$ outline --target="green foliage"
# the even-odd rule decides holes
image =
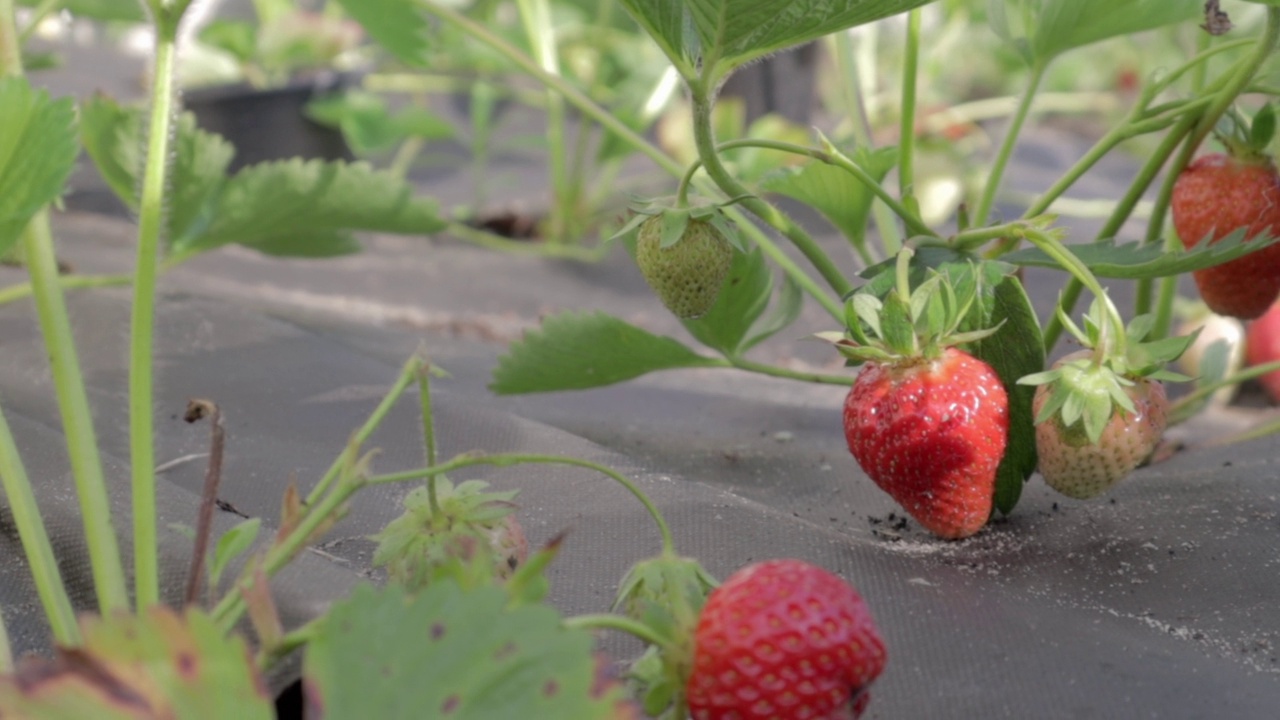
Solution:
[[[787,168],[771,173],[760,184],[760,190],[778,193],[810,205],[819,212],[859,249],[865,246],[866,228],[874,196],[871,190],[854,176],[841,168],[815,161],[799,167]],[[869,150],[860,146],[849,156],[879,183],[897,163],[897,149],[892,147]]]
[[[1193,19],[1203,14],[1204,3],[1199,0],[1047,0],[991,0],[989,11],[990,22],[995,32],[1015,45],[1030,64],[1045,63],[1067,51],[1114,37],[1133,34]]]
[[[512,344],[498,362],[490,387],[497,394],[515,394],[593,388],[628,380],[656,370],[723,365],[722,361],[702,356],[673,339],[655,335],[603,313],[578,313],[568,312],[546,318],[540,330],[528,332],[522,340]]]
[[[379,590],[366,585],[358,587],[349,599],[334,606],[306,650],[303,668],[309,712],[337,718],[400,718],[449,717],[459,720],[520,717],[577,720],[615,718],[626,702],[621,685],[599,682],[590,632],[566,628],[555,610],[545,605],[508,606],[508,596],[502,589],[490,586],[466,590],[448,581],[432,584],[415,597],[394,586]]]
[[[768,316],[761,320],[773,294],[773,285],[769,268],[758,247],[744,253],[736,253],[723,289],[711,310],[700,318],[683,321],[684,326],[698,340],[709,347],[731,357],[740,355],[779,331],[795,320],[802,308],[803,299],[798,288],[789,278],[785,281],[777,300]]]
[[[59,5],[72,14],[80,17],[105,21],[115,21],[133,23],[143,22],[147,20],[143,4],[140,0],[63,0]],[[40,4],[39,0],[19,0],[18,4],[23,6],[34,7]]]
[[[354,19],[361,24],[369,35],[385,49],[400,61],[412,67],[425,67],[427,63],[426,54],[429,48],[428,36],[429,24],[424,11],[412,0],[338,0],[338,4]]]
[[[77,151],[74,107],[70,99],[54,101],[42,90],[35,90],[23,77],[0,78],[0,169],[0,254],[7,253],[31,219],[40,209],[58,198],[74,166]]]
[[[359,155],[384,151],[411,137],[429,140],[449,138],[454,135],[454,130],[448,122],[422,108],[411,107],[392,113],[382,96],[364,92],[349,92],[328,96],[313,102],[306,109],[307,116],[323,124],[340,129],[351,148]]]
[[[244,520],[224,533],[217,541],[212,561],[209,567],[209,585],[214,588],[218,587],[222,574],[232,561],[249,550],[252,546],[260,530],[261,524],[261,518],[249,518]]]
[[[1096,243],[1066,245],[1066,249],[1078,258],[1098,277],[1125,279],[1155,278],[1182,274],[1222,264],[1269,246],[1280,239],[1260,234],[1245,242],[1246,229],[1240,229],[1212,244],[1202,243],[1181,252],[1168,252],[1158,243],[1146,244],[1135,242],[1117,246],[1113,240]],[[1001,260],[1012,264],[1062,269],[1058,263],[1040,249],[1031,247],[1002,256]]]
[[[225,174],[234,150],[220,137],[197,129],[193,116],[186,115],[177,123],[166,236],[169,251],[180,259],[234,242],[270,255],[323,257],[356,252],[360,248],[351,233],[358,230],[416,234],[436,233],[446,227],[433,200],[413,196],[413,187],[395,176],[361,163],[292,160],[258,164],[229,177]],[[139,111],[100,97],[84,105],[82,137],[85,147],[111,188],[130,208],[137,208],[143,130]]]
[[[15,675],[0,676],[0,716],[52,720],[153,720],[157,718],[188,718],[194,720],[218,720],[233,718],[249,720],[274,718],[274,707],[265,685],[254,668],[244,640],[225,636],[207,615],[191,609],[181,616],[165,606],[154,606],[140,617],[121,613],[108,619],[88,618],[82,621],[86,644],[75,650],[60,649],[54,659],[31,659],[22,664]]]

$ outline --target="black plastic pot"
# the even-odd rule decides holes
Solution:
[[[261,162],[299,157],[332,160],[353,160],[354,156],[339,130],[321,125],[305,117],[305,106],[314,99],[342,91],[350,79],[340,75],[327,75],[277,88],[262,90],[245,85],[218,86],[189,91],[184,94],[184,107],[194,113],[201,128],[222,136],[234,145],[236,153],[230,168],[233,172],[245,166]]]

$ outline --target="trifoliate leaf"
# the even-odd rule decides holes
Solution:
[[[495,368],[490,388],[498,394],[514,394],[592,388],[628,380],[653,371],[666,369],[722,366],[724,361],[702,356],[672,338],[655,335],[604,313],[585,314],[569,312],[545,318],[540,330],[528,332],[522,340],[512,343]]]
[[[52,101],[46,91],[34,89],[24,77],[0,78],[0,169],[0,254],[6,253],[39,210],[58,198],[74,166],[78,149],[76,141],[76,120],[71,99]]]
[[[412,598],[395,586],[379,590],[364,584],[330,610],[306,650],[303,671],[308,716],[342,718],[378,718],[386,720],[433,717],[473,720],[496,718],[555,718],[559,720],[605,720],[620,716],[629,703],[621,685],[601,678],[594,654],[594,639],[589,632],[566,627],[557,612],[547,605],[508,605],[508,596],[502,589],[490,586],[464,590],[455,583],[446,581],[432,584]]]

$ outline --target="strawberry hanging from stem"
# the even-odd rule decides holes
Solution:
[[[897,285],[883,301],[868,293],[855,293],[849,301],[848,332],[852,339],[837,333],[820,334],[848,359],[865,364],[845,401],[844,427],[849,449],[865,472],[925,528],[942,538],[957,539],[971,536],[984,526],[992,513],[996,473],[1008,441],[1008,397],[1000,378],[991,367],[955,346],[990,336],[998,327],[968,332],[958,331],[975,297],[959,298],[947,277],[936,273],[913,291],[908,280],[911,249],[899,253],[896,271]]]

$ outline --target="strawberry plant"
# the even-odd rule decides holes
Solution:
[[[1177,279],[1194,274],[1205,302],[1216,311],[1254,318],[1280,295],[1280,278],[1270,262],[1277,233],[1270,222],[1276,180],[1267,155],[1275,117],[1256,79],[1273,54],[1280,23],[1275,7],[1260,9],[1267,21],[1261,31],[1216,39],[1227,25],[1215,3],[1140,1],[1121,3],[1008,0],[989,5],[990,29],[1026,67],[1024,89],[984,177],[951,218],[926,223],[915,183],[917,67],[927,53],[920,18],[928,3],[819,3],[800,19],[777,21],[781,5],[724,2],[624,3],[637,22],[653,37],[687,87],[697,159],[679,171],[679,197],[696,190],[711,204],[726,202],[726,226],[743,246],[722,286],[718,269],[705,271],[706,286],[722,288],[705,314],[680,320],[709,353],[600,315],[553,317],[511,347],[494,372],[491,388],[500,394],[582,389],[678,367],[724,367],[809,382],[852,386],[844,417],[850,446],[866,474],[934,535],[951,538],[973,535],[995,514],[1013,512],[1024,484],[1038,469],[1051,486],[1074,498],[1099,495],[1151,456],[1169,422],[1184,421],[1210,393],[1248,377],[1226,372],[1226,357],[1209,364],[1191,396],[1170,406],[1160,380],[1193,380],[1165,370],[1195,338],[1172,333]],[[847,135],[816,133],[811,143],[718,135],[713,116],[720,84],[745,63],[766,54],[906,11],[899,142],[877,148],[864,130]],[[1004,175],[1047,73],[1062,58],[1118,36],[1197,22],[1207,27],[1179,65],[1139,81],[1129,109],[1060,178],[1027,200],[1019,218],[1001,217]],[[1098,161],[1136,138],[1153,147],[1093,238],[1072,237],[1053,211]],[[843,330],[819,334],[853,363],[869,364],[859,375],[798,371],[750,359],[750,348],[794,322],[805,300],[819,304]],[[965,425],[947,469],[916,450],[905,423],[917,417],[922,446],[941,443],[944,415],[900,398],[933,397],[937,408],[952,406],[945,388],[984,389],[992,426]],[[778,194],[808,204],[847,241],[856,261],[847,263],[770,200]],[[1042,324],[1022,287],[1023,267],[1053,268],[1067,274],[1056,309]],[[743,148],[794,156],[800,164],[760,177],[739,174],[727,159]],[[1156,199],[1142,239],[1127,243],[1121,233],[1143,197],[1154,189]],[[1108,297],[1106,282],[1135,282],[1132,322],[1126,324]],[[1048,365],[1066,328],[1090,353]],[[1085,288],[1096,298],[1081,331],[1070,318]],[[625,358],[606,349],[623,336],[629,339]],[[424,7],[453,24],[451,12],[425,0]],[[1220,140],[1236,160],[1213,154],[1210,144]],[[587,99],[568,96],[585,112],[600,113]],[[649,278],[650,256],[637,253],[637,262]],[[534,75],[554,88],[560,80]]]

